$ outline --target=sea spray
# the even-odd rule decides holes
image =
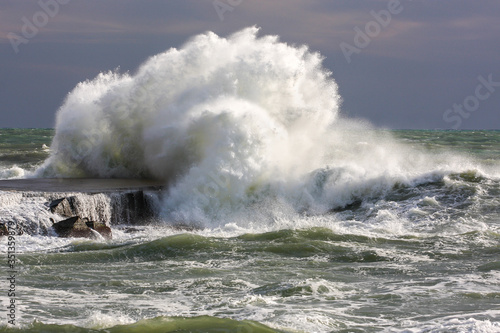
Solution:
[[[322,67],[322,57],[305,46],[293,46],[282,42],[275,36],[257,37],[258,29],[251,26],[224,39],[210,32],[194,37],[179,49],[172,48],[147,60],[135,74],[113,72],[103,73],[94,79],[81,83],[69,94],[57,115],[56,133],[51,148],[51,155],[37,173],[41,177],[97,177],[154,178],[163,180],[167,186],[162,196],[161,213],[166,221],[197,224],[202,227],[217,227],[233,221],[247,226],[251,222],[267,223],[291,214],[324,214],[351,204],[386,195],[396,186],[411,186],[440,180],[453,170],[466,168],[471,164],[465,159],[449,155],[431,156],[397,143],[388,135],[379,134],[366,124],[338,118],[340,97],[330,72]]]
[[[154,177],[171,181],[188,172],[190,167],[202,164],[213,156],[223,154],[238,154],[248,160],[268,160],[273,146],[289,140],[285,136],[298,132],[309,138],[309,149],[316,141],[307,127],[319,134],[330,126],[338,110],[338,97],[336,84],[321,67],[321,57],[304,47],[296,48],[279,42],[277,37],[269,36],[257,38],[257,28],[248,28],[227,38],[221,38],[212,33],[197,36],[179,49],[171,49],[148,60],[135,74],[102,73],[94,80],[80,83],[69,95],[57,114],[56,135],[52,144],[53,154],[39,174],[73,177],[81,175],[103,177]],[[251,163],[242,161],[246,165]]]
[[[329,73],[321,67],[321,56],[308,50],[306,46],[296,47],[281,43],[276,36],[257,37],[258,28],[247,28],[224,39],[210,32],[197,36],[179,49],[171,49],[148,60],[135,74],[103,73],[93,80],[80,83],[69,95],[57,115],[56,133],[52,146],[52,155],[38,171],[37,175],[64,177],[148,177],[164,179],[181,200],[183,188],[189,187],[190,194],[205,183],[211,175],[222,175],[228,182],[226,188],[217,189],[222,197],[246,200],[248,193],[285,171],[303,165],[305,159],[319,167],[322,147],[317,144],[332,124],[338,111],[339,98],[336,85]],[[199,202],[209,201],[205,192],[204,197],[195,199]]]

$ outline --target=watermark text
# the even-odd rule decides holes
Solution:
[[[21,44],[27,44],[32,39],[37,36],[41,28],[45,27],[49,23],[50,19],[55,17],[60,12],[60,5],[64,5],[70,2],[72,0],[39,0],[37,3],[41,9],[32,15],[31,20],[24,15],[21,19],[22,23],[21,32],[19,35],[10,31],[7,36],[15,53],[19,53],[20,49],[19,48]]]
[[[388,27],[392,20],[393,16],[401,13],[404,8],[399,0],[389,0],[387,4],[387,9],[383,9],[377,12],[373,10],[369,12],[373,19],[366,23],[363,30],[357,26],[354,29],[355,33],[353,43],[341,42],[339,45],[345,58],[347,63],[351,63],[353,54],[359,54],[364,49],[368,47],[374,38],[375,38],[382,32],[384,28]]]
[[[481,75],[477,78],[479,82],[474,89],[474,94],[466,96],[461,104],[453,104],[452,108],[447,109],[443,114],[443,120],[448,123],[453,123],[452,129],[458,129],[461,125],[463,119],[468,119],[472,113],[478,110],[482,101],[487,100],[496,90],[500,85],[500,81],[493,81],[493,74],[489,74],[486,78]]]
[[[243,1],[244,0],[214,0],[212,4],[220,20],[220,21],[224,21],[224,14],[228,12],[232,12],[233,11],[235,7],[239,6]]]
[[[5,224],[8,234],[6,235],[7,239],[7,268],[6,272],[7,276],[5,277],[7,284],[7,295],[8,299],[7,310],[7,321],[9,325],[16,325],[16,306],[17,308],[16,299],[16,286],[17,270],[16,266],[17,262],[16,255],[16,244],[17,226],[15,222],[10,221]]]

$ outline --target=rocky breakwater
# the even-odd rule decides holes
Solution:
[[[148,224],[156,218],[157,204],[162,185],[155,181],[106,179],[21,179],[19,180],[0,180],[0,237],[3,233],[1,228],[9,223],[15,223],[18,234],[24,233],[65,237],[103,238],[108,239],[112,238],[112,227],[118,225],[141,225]]]
[[[96,238],[103,237],[106,239],[112,239],[112,232],[106,221],[92,221],[87,217],[82,217],[78,215],[79,213],[76,203],[78,198],[72,197],[66,198],[55,200],[49,203],[49,208],[51,212],[68,218],[58,222],[53,221],[53,228],[58,235],[62,237],[77,237]]]

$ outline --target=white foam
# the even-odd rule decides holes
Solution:
[[[396,330],[387,330],[391,332],[402,332],[413,333],[422,332],[436,333],[449,332],[472,333],[496,333],[500,332],[500,323],[498,322],[487,320],[480,320],[472,318],[450,318],[452,319],[441,320],[432,324],[425,324],[403,330],[400,329]]]
[[[482,170],[477,163],[451,153],[430,155],[397,143],[386,133],[376,132],[366,123],[342,119],[338,116],[340,99],[335,82],[328,71],[322,67],[322,57],[304,47],[284,44],[275,36],[257,37],[258,29],[252,26],[223,39],[212,32],[196,36],[179,49],[170,49],[147,60],[135,74],[103,73],[93,80],[80,83],[68,96],[58,112],[55,138],[51,147],[51,156],[37,172],[37,176],[102,177],[151,177],[163,179],[168,186],[160,207],[164,220],[177,223],[192,223],[201,227],[216,228],[231,224],[234,228],[245,228],[259,220],[260,227],[286,220],[296,220],[298,214],[320,215],[358,200],[386,195],[395,185],[414,186],[440,180],[450,173],[468,170]],[[435,204],[429,199],[423,199],[424,204]]]
[[[94,310],[89,312],[88,319],[84,321],[82,326],[93,329],[104,329],[112,327],[118,325],[124,325],[134,323],[132,322],[136,321],[129,316],[125,314],[113,311],[106,312],[98,311]]]
[[[15,165],[7,168],[0,168],[0,179],[18,179],[23,178],[29,173],[25,170]]]

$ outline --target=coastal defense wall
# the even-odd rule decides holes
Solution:
[[[11,222],[15,222],[20,233],[50,235],[54,233],[52,226],[56,223],[75,216],[92,221],[102,223],[108,226],[121,224],[126,225],[142,225],[151,222],[157,215],[158,191],[131,190],[125,191],[98,193],[56,192],[12,191],[0,191],[0,226]]]

